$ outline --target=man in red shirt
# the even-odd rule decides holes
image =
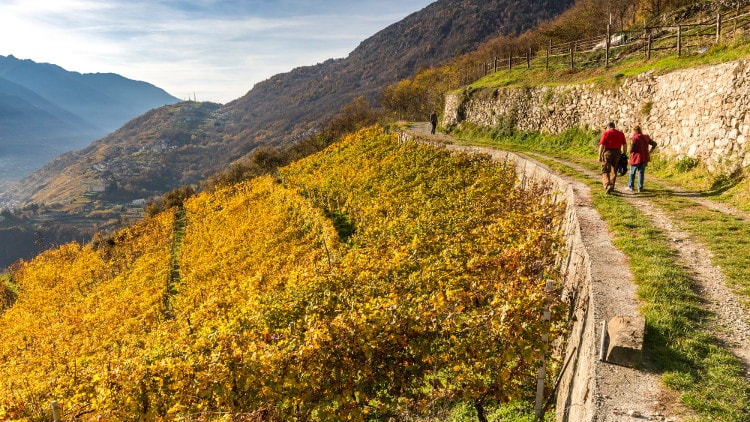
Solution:
[[[621,154],[625,154],[627,145],[624,133],[616,129],[614,122],[610,122],[601,137],[599,144],[599,157],[598,159],[601,164],[602,178],[603,185],[607,194],[611,193],[614,189],[617,175],[617,169]]]

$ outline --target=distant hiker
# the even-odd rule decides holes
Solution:
[[[624,133],[616,129],[614,122],[610,122],[601,137],[599,144],[599,149],[598,160],[601,164],[602,180],[603,185],[607,194],[611,193],[614,189],[617,175],[617,169],[621,154],[625,154],[627,145]]]
[[[656,148],[657,143],[650,138],[648,134],[643,134],[641,127],[637,125],[633,129],[633,133],[631,137],[630,156],[629,162],[630,166],[629,176],[627,190],[632,191],[633,189],[636,171],[638,174],[638,183],[637,192],[643,191],[644,185],[645,170],[650,158],[650,153]]]
[[[431,125],[431,134],[435,135],[438,119],[437,114],[434,112],[432,112],[429,117],[429,121]]]

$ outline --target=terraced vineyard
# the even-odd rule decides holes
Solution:
[[[453,155],[434,147],[402,142],[374,127],[349,137],[318,154],[281,170],[277,176],[260,178],[192,198],[176,215],[173,210],[88,245],[69,244],[18,266],[11,274],[20,296],[0,316],[0,419],[50,419],[50,402],[56,401],[64,420],[219,419],[236,416],[283,420],[377,419],[408,415],[443,415],[463,406],[483,417],[501,403],[532,397],[546,331],[559,337],[562,306],[544,293],[545,282],[560,280],[553,262],[560,245],[559,210],[541,186],[516,187],[515,170],[481,155]],[[554,323],[548,325],[539,317],[551,299]]]

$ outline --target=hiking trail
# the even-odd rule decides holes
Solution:
[[[713,265],[711,252],[693,236],[679,228],[679,224],[657,206],[648,192],[638,194],[625,191],[627,175],[619,178],[615,195],[632,204],[660,230],[664,233],[675,253],[677,264],[685,268],[700,295],[704,308],[711,316],[709,326],[712,333],[744,366],[746,380],[750,380],[750,316],[737,295],[727,286],[725,277],[717,266]],[[679,421],[696,415],[679,403],[676,393],[663,386],[660,374],[649,370],[646,362],[647,369],[639,371],[614,365],[603,365],[597,373],[597,406],[605,420],[629,421],[642,420]],[[557,174],[572,185],[576,198],[576,206],[589,211],[594,215],[581,221],[582,236],[600,252],[611,256],[613,249],[618,254],[616,259],[608,259],[599,265],[592,265],[594,295],[602,295],[603,309],[598,310],[597,320],[618,314],[617,304],[624,300],[638,301],[631,275],[629,284],[620,274],[630,274],[629,264],[626,257],[614,248],[608,226],[591,207],[592,191],[589,186],[573,178]],[[665,186],[663,182],[647,175],[647,186],[657,186],[669,194],[686,198],[704,207],[750,222],[750,214],[702,197],[697,194]],[[417,123],[407,131],[422,139],[451,144],[449,149],[492,153],[492,149],[457,145],[458,141],[446,134],[429,135],[429,123]],[[533,161],[535,157],[556,162],[594,180],[600,180],[600,174],[577,163],[536,153],[522,153],[517,154]]]

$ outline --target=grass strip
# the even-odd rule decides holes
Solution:
[[[700,242],[707,246],[713,255],[712,263],[720,268],[728,282],[729,286],[737,292],[746,307],[750,307],[750,280],[747,276],[750,272],[750,223],[739,218],[710,209],[689,199],[660,192],[651,199],[663,209],[668,212],[673,221],[677,222],[681,229],[698,238]]]

